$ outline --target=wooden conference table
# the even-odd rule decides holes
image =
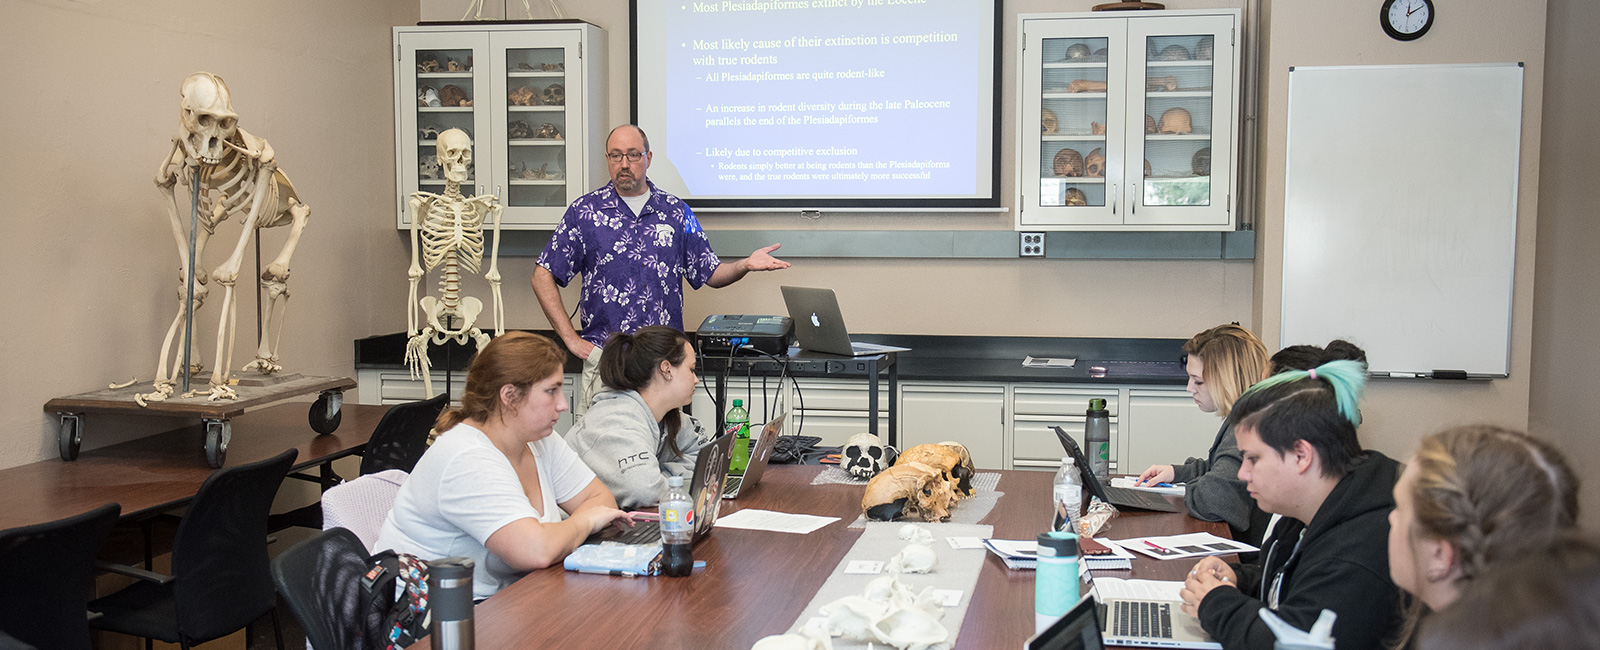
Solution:
[[[0,529],[45,522],[79,514],[109,502],[120,503],[123,521],[137,520],[180,507],[193,498],[204,480],[212,474],[204,453],[204,426],[197,425],[83,452],[76,461],[47,460],[0,471]],[[293,469],[299,471],[361,452],[388,407],[344,402],[340,427],[331,434],[319,435],[309,428],[305,403],[286,403],[249,412],[235,418],[225,466],[235,466],[267,459],[293,446],[299,450]]]
[[[810,485],[820,466],[773,466],[755,490],[737,500],[723,502],[723,515],[747,508],[840,517],[840,521],[807,535],[719,528],[695,549],[695,558],[708,564],[688,578],[632,578],[579,574],[555,568],[532,572],[475,608],[475,647],[479,650],[536,648],[590,649],[639,648],[745,649],[764,636],[784,633],[796,620],[862,532],[846,528],[859,512],[862,486]],[[1034,571],[1010,571],[991,553],[985,560],[955,647],[986,650],[1020,648],[1033,631]],[[1031,539],[1050,527],[1052,472],[1003,471],[997,489],[1005,495],[982,523],[993,525],[996,538]],[[1126,513],[1114,520],[1108,536],[1116,538],[1200,532],[1229,536],[1225,524],[1202,522],[1183,514]],[[1126,578],[1181,580],[1194,562],[1140,558],[1132,571],[1108,571],[1095,574]],[[411,647],[421,650],[430,647],[425,640]]]

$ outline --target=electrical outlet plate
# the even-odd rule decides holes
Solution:
[[[1019,256],[1024,257],[1045,257],[1045,233],[1041,232],[1021,232],[1019,239]]]

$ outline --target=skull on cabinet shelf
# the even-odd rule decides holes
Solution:
[[[1192,170],[1195,175],[1200,176],[1208,176],[1211,172],[1211,152],[1208,146],[1197,151],[1192,158]]]
[[[1059,122],[1055,113],[1046,107],[1042,112],[1041,122],[1042,128],[1042,134],[1048,135],[1059,133]]]
[[[1096,148],[1089,153],[1085,158],[1086,168],[1086,176],[1099,178],[1104,176],[1106,159],[1102,152],[1102,148]]]
[[[887,453],[878,436],[868,433],[855,434],[848,440],[842,451],[841,467],[854,477],[866,479],[871,478],[887,466]]]
[[[513,120],[508,125],[508,137],[511,139],[530,139],[534,137],[534,130],[530,125],[523,121],[519,120]]]
[[[511,106],[533,106],[540,105],[540,98],[529,86],[523,86],[508,92],[508,99]]]
[[[1180,107],[1175,107],[1163,112],[1158,129],[1161,134],[1187,134],[1192,133],[1192,119],[1189,111]]]
[[[541,99],[545,105],[554,106],[563,106],[565,102],[565,90],[563,85],[559,84],[552,84],[545,88],[541,94]]]
[[[446,85],[439,89],[439,99],[442,105],[446,107],[471,106],[471,103],[466,92],[459,86],[453,84]]]
[[[1157,123],[1155,119],[1147,113],[1145,116],[1145,134],[1154,134],[1158,132]]]
[[[1155,58],[1161,61],[1173,61],[1190,60],[1191,58],[1189,51],[1181,45],[1174,44],[1163,48]]]
[[[1210,35],[1204,35],[1200,40],[1195,51],[1195,59],[1200,60],[1211,60],[1214,56],[1214,37]]]
[[[1068,188],[1064,197],[1064,206],[1088,206],[1087,196],[1079,188],[1073,188]]]
[[[1068,148],[1063,148],[1055,154],[1052,165],[1055,175],[1059,177],[1080,177],[1084,175],[1084,158],[1078,151]]]
[[[1071,61],[1075,62],[1086,61],[1091,57],[1091,49],[1086,44],[1078,43],[1068,47],[1065,54],[1065,61]]]
[[[552,123],[542,123],[533,136],[536,139],[556,139],[558,140],[563,138],[562,134],[558,128]]]

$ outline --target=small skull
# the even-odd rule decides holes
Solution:
[[[453,59],[448,59],[446,65],[446,70],[450,72],[464,72],[468,71],[463,63]]]
[[[1059,133],[1059,122],[1057,116],[1049,108],[1043,109],[1041,121],[1042,129],[1042,134],[1048,135]]]
[[[1068,188],[1064,197],[1064,205],[1069,206],[1088,206],[1088,201],[1086,195],[1079,188]]]
[[[436,56],[430,53],[419,53],[417,68],[419,73],[431,73],[440,71],[441,66]]]
[[[440,172],[441,168],[438,156],[429,154],[421,157],[419,164],[419,176],[423,179],[431,179],[436,180],[440,178]]]
[[[551,84],[542,91],[541,96],[544,105],[555,106],[563,106],[565,102],[565,90],[563,85],[559,84]]]
[[[886,568],[891,574],[908,573],[930,573],[934,568],[937,561],[937,556],[935,552],[930,546],[918,543],[913,543],[907,545],[896,555],[887,562]]]
[[[437,156],[446,180],[455,183],[462,183],[469,180],[472,161],[472,142],[469,136],[459,129],[449,129],[440,134],[436,143]]]
[[[1089,153],[1085,158],[1086,168],[1086,175],[1089,177],[1100,178],[1104,176],[1106,160],[1101,148],[1096,148]]]
[[[1070,46],[1066,51],[1064,61],[1071,61],[1075,62],[1088,60],[1091,55],[1091,50],[1086,44],[1078,43]]]
[[[1180,106],[1166,110],[1163,114],[1158,127],[1158,131],[1163,134],[1188,134],[1193,132],[1190,112]]]
[[[431,140],[436,139],[440,132],[437,127],[429,125],[424,125],[419,127],[418,136],[420,140]]]
[[[512,139],[529,139],[534,137],[534,131],[532,127],[525,122],[518,120],[508,123],[508,136]]]
[[[562,139],[563,137],[558,128],[553,123],[542,123],[533,136],[536,139]]]
[[[1192,158],[1192,170],[1196,176],[1208,176],[1211,172],[1211,152],[1208,146],[1197,151]]]
[[[198,72],[187,76],[181,87],[181,99],[180,122],[185,133],[181,140],[187,156],[206,164],[218,164],[225,150],[224,142],[232,138],[237,132],[237,115],[231,105],[231,94],[225,82],[218,76],[205,72]]]
[[[540,98],[529,86],[523,86],[508,92],[508,98],[511,106],[535,106],[540,105]]]
[[[1063,148],[1056,153],[1053,159],[1053,171],[1057,177],[1080,177],[1084,175],[1084,158],[1078,151],[1068,148]]]
[[[1214,58],[1214,37],[1210,35],[1204,35],[1200,40],[1195,50],[1195,59],[1200,60],[1210,60]]]
[[[903,516],[919,516],[925,521],[946,521],[950,518],[949,507],[954,498],[949,485],[938,470],[918,462],[898,463],[881,472],[867,484],[862,503],[863,511],[870,520],[890,521]]]
[[[452,84],[443,86],[439,91],[439,100],[442,105],[447,107],[470,106],[471,102],[466,92],[459,86]]]
[[[1145,134],[1154,134],[1158,132],[1156,120],[1147,113],[1145,116]]]
[[[1173,61],[1190,60],[1191,58],[1189,51],[1181,45],[1174,44],[1163,48],[1156,57],[1156,60],[1165,61]]]
[[[856,478],[869,479],[876,475],[887,465],[886,452],[878,436],[868,433],[860,433],[849,438],[843,450],[842,468]]]

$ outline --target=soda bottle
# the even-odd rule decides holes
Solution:
[[[1084,446],[1090,471],[1102,485],[1109,485],[1109,453],[1110,441],[1109,412],[1106,408],[1106,400],[1102,398],[1095,398],[1090,400],[1085,420]]]
[[[729,475],[743,475],[749,463],[750,442],[749,417],[741,399],[734,399],[732,408],[728,411],[725,420],[726,432],[735,435],[732,457],[729,468]]]
[[[1053,494],[1055,515],[1052,530],[1078,533],[1077,523],[1082,514],[1083,485],[1081,476],[1073,458],[1068,456],[1062,458],[1061,465],[1054,479]]]
[[[693,502],[684,487],[684,479],[680,476],[668,477],[668,487],[660,502],[660,525],[662,534],[663,552],[661,567],[663,575],[674,577],[684,577],[690,575],[694,563],[691,546],[694,517]]]

